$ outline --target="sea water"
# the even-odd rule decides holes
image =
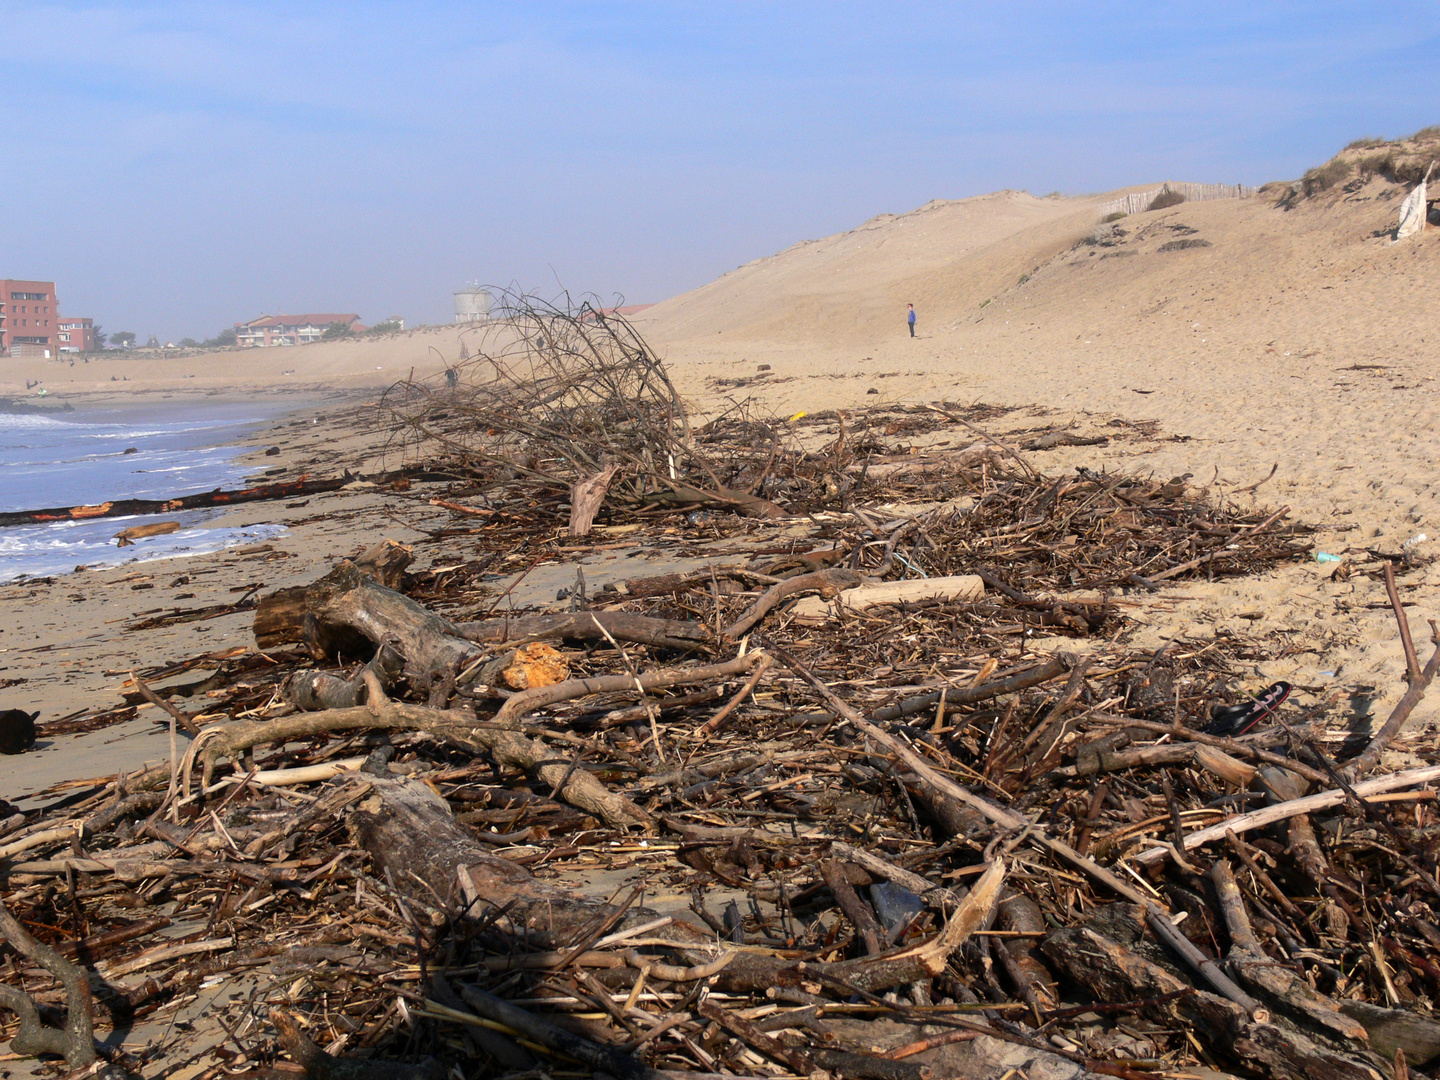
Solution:
[[[160,499],[242,485],[247,470],[236,460],[247,450],[234,441],[296,405],[218,404],[158,405],[37,415],[0,415],[0,512],[84,505],[129,498]],[[119,517],[0,528],[0,581],[67,573],[79,566],[93,567],[208,552],[274,537],[284,530],[279,524],[221,528],[217,523],[226,511],[220,508],[150,516]],[[159,519],[181,523],[180,531],[119,548],[113,539],[117,531]]]

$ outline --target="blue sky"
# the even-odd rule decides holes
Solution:
[[[1259,183],[1296,176],[1358,136],[1406,134],[1440,120],[1432,89],[1440,63],[1440,6],[1433,3],[917,3],[783,2],[159,3],[39,4],[0,0],[0,79],[6,104],[0,123],[0,275],[56,279],[63,314],[93,316],[109,330],[201,337],[262,312],[331,310],[432,322],[450,318],[450,293],[470,280],[659,301],[796,241],[844,230],[876,214],[1005,188],[1082,193],[1165,179]]]

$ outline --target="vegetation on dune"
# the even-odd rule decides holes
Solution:
[[[1147,209],[1153,211],[1178,205],[1186,201],[1185,195],[1166,187],[1151,201]]]
[[[1326,163],[1307,170],[1296,183],[1265,185],[1261,194],[1278,194],[1280,205],[1291,206],[1300,199],[1316,196],[1335,187],[1356,182],[1365,183],[1375,176],[1393,184],[1414,185],[1422,179],[1431,162],[1440,159],[1440,124],[1426,127],[1407,137],[1393,140],[1376,137],[1368,137],[1354,140]]]

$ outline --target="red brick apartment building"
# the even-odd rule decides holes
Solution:
[[[96,337],[93,318],[61,317],[57,324],[58,349],[62,352],[78,352],[87,353],[96,351]]]
[[[0,354],[54,356],[58,350],[58,310],[54,282],[10,279],[0,279]]]
[[[359,314],[312,313],[268,316],[235,325],[237,347],[264,347],[297,345],[319,340],[330,324],[338,322],[348,326],[353,332],[365,329],[359,322]]]

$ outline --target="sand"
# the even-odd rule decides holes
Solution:
[[[1117,433],[1110,423],[1153,422],[1157,436],[1033,455],[1034,466],[1058,476],[1081,464],[1171,477],[1187,473],[1214,495],[1291,508],[1294,517],[1322,526],[1317,547],[1335,554],[1409,550],[1426,559],[1440,552],[1440,382],[1440,229],[1396,245],[1389,238],[1405,189],[1375,178],[1281,209],[1265,197],[1191,203],[1132,216],[1095,244],[1101,199],[1039,199],[1016,191],[929,206],[765,258],[643,313],[636,322],[667,359],[685,391],[711,400],[755,395],[774,415],[893,402],[961,401],[1038,407],[1048,424],[1073,422],[1078,433]],[[1255,682],[1282,678],[1314,688],[1364,688],[1357,706],[1383,715],[1404,690],[1402,653],[1380,584],[1364,577],[1333,584],[1330,565],[1312,563],[1237,583],[1185,586],[1193,601],[1151,616],[1150,640],[1240,632],[1283,639],[1292,655],[1257,668]],[[1424,617],[1440,616],[1440,564],[1433,563],[1401,580],[1421,653],[1428,657]],[[903,321],[908,301],[919,312],[918,337],[910,340]],[[1440,696],[1416,712],[1415,724],[1434,723]],[[1275,477],[1251,495],[1226,494],[1264,478],[1275,465]],[[1209,245],[1161,252],[1162,243],[1201,239]],[[737,377],[752,383],[728,390],[717,381]]]
[[[1440,553],[1440,471],[1437,467],[1440,230],[1397,245],[1378,233],[1393,226],[1403,188],[1374,179],[1354,190],[1333,190],[1287,211],[1260,197],[1187,204],[1133,216],[1096,238],[1101,198],[1063,199],[1004,192],[875,219],[841,235],[795,246],[637,314],[636,324],[668,363],[680,391],[703,412],[746,398],[761,416],[896,402],[975,401],[1022,407],[993,426],[1002,438],[1058,423],[1113,436],[1110,446],[1033,453],[1034,467],[1057,476],[1081,466],[1190,478],[1214,497],[1279,507],[1321,527],[1317,547],[1363,559],[1365,551]],[[226,523],[288,520],[292,527],[266,551],[151,562],[0,589],[6,620],[0,677],[28,680],[0,692],[0,707],[41,708],[43,720],[118,702],[125,673],[210,651],[253,646],[248,612],[162,630],[125,632],[138,611],[233,601],[237,589],[301,584],[383,536],[417,544],[417,570],[444,556],[420,528],[437,513],[422,504],[400,513],[362,489],[314,498],[302,509],[262,503],[239,509]],[[1302,687],[1303,700],[1348,699],[1356,719],[1385,714],[1403,690],[1403,658],[1381,585],[1364,575],[1334,583],[1330,564],[1304,563],[1234,583],[1181,583],[1133,613],[1142,644],[1237,633],[1268,639],[1279,658],[1254,665],[1252,689],[1281,677]],[[436,377],[461,354],[462,331],[441,326],[380,338],[278,349],[181,356],[113,355],[71,366],[66,359],[39,365],[51,402],[91,403],[285,395],[345,403],[374,398],[397,377]],[[111,773],[166,756],[169,742],[149,709],[127,725],[52,740],[24,759],[0,759],[0,794],[26,797],[61,779]],[[255,448],[278,444],[290,475],[376,467],[382,439],[342,408],[316,418],[312,409],[255,434]],[[585,569],[591,583],[627,576],[685,564],[684,552],[600,552]],[[1424,617],[1440,615],[1440,562],[1401,578],[1422,656],[1428,656]],[[574,572],[568,567],[528,582],[516,602],[546,604]],[[0,394],[23,394],[37,362],[0,360]],[[1414,717],[1420,730],[1433,729],[1440,699],[1435,693]],[[919,311],[919,335],[912,341],[903,322],[906,302]],[[1161,253],[1162,243],[1200,239],[1209,244]],[[255,457],[257,473],[278,459]]]

